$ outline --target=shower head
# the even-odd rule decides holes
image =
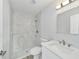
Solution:
[[[33,4],[36,4],[36,0],[32,0]]]

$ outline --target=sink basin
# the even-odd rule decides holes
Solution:
[[[59,50],[57,51],[61,52],[68,54],[76,52],[75,51],[73,48],[60,45],[61,44],[57,44],[53,43],[55,44],[51,44],[48,46],[54,50]]]
[[[61,59],[79,59],[79,49],[78,49],[74,47],[73,46],[69,47],[59,44],[59,42],[57,41],[52,41],[48,42],[46,44],[46,42],[42,44],[44,46],[53,52],[61,57],[63,58]]]

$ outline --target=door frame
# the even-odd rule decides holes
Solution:
[[[2,55],[2,59],[13,59],[11,58],[12,54],[11,55],[12,51],[11,52],[12,48],[12,44],[11,33],[11,13],[10,0],[2,0],[3,2],[3,6],[2,4],[3,8],[3,15],[2,13],[3,19],[3,45],[2,43],[3,47],[3,51],[7,51],[5,55],[3,57]]]

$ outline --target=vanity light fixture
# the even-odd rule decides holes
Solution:
[[[56,9],[59,9],[75,1],[76,0],[62,0],[62,1],[58,6],[57,4]]]
[[[69,0],[64,0],[66,1],[62,2],[63,7],[64,6],[68,4],[69,4]]]
[[[57,9],[61,8],[61,5],[57,5],[59,6],[56,6],[56,10]]]

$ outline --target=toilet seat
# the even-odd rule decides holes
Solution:
[[[41,50],[41,47],[35,47],[31,49],[30,52],[31,55],[36,55],[40,54]]]

